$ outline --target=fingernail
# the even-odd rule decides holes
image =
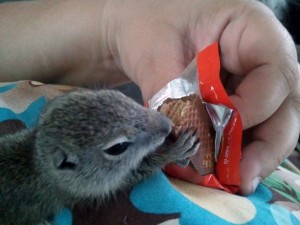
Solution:
[[[252,184],[252,193],[254,193],[257,188],[258,184],[262,181],[262,178],[260,177],[255,177],[257,178],[253,179]]]

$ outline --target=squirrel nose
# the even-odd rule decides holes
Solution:
[[[171,132],[172,128],[172,124],[171,120],[167,117],[163,115],[160,115],[158,120],[157,121],[161,131],[163,134],[167,135]]]

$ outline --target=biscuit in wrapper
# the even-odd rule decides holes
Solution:
[[[158,111],[162,113],[171,119],[173,123],[173,128],[171,134],[176,140],[181,133],[188,129],[195,131],[201,144],[197,152],[194,156],[190,158],[192,164],[191,166],[201,175],[206,175],[214,172],[215,161],[214,160],[214,149],[213,134],[212,125],[208,116],[205,108],[200,99],[196,94],[194,94],[178,99],[168,99],[164,101],[162,105],[158,107]]]
[[[182,168],[180,162],[166,165],[163,171],[168,175],[191,182],[198,185],[220,189],[231,193],[235,193],[239,190],[240,180],[240,170],[242,127],[241,119],[237,109],[231,101],[220,79],[220,61],[218,47],[218,43],[214,43],[198,53],[194,59],[185,69],[179,77],[169,82],[160,90],[147,102],[148,107],[159,111],[169,117],[173,122],[174,126],[171,134],[176,138],[182,132],[187,128],[196,130],[201,146],[196,154],[190,158],[190,164]]]

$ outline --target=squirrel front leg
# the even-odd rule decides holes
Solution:
[[[189,157],[193,156],[199,148],[200,144],[198,138],[196,134],[190,131],[187,131],[180,134],[178,138],[175,142],[169,143],[166,141],[163,145],[159,147],[159,150],[145,157],[140,165],[136,170],[132,171],[132,175],[130,179],[130,184],[135,183],[162,169],[165,165],[173,162],[183,167],[188,165],[189,161]]]

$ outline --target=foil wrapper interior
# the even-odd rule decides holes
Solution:
[[[232,115],[233,111],[233,110],[223,105],[219,104],[217,104],[205,103],[206,109],[208,113],[214,127],[215,133],[215,160],[217,161],[220,149],[220,147],[224,130],[230,119]]]
[[[194,94],[196,94],[201,98],[198,81],[198,76],[196,63],[196,59],[194,59],[185,69],[180,77],[171,81],[168,83],[161,89],[148,101],[149,107],[149,108],[157,110],[159,106],[163,104],[163,102],[167,100],[168,99],[177,99]]]

